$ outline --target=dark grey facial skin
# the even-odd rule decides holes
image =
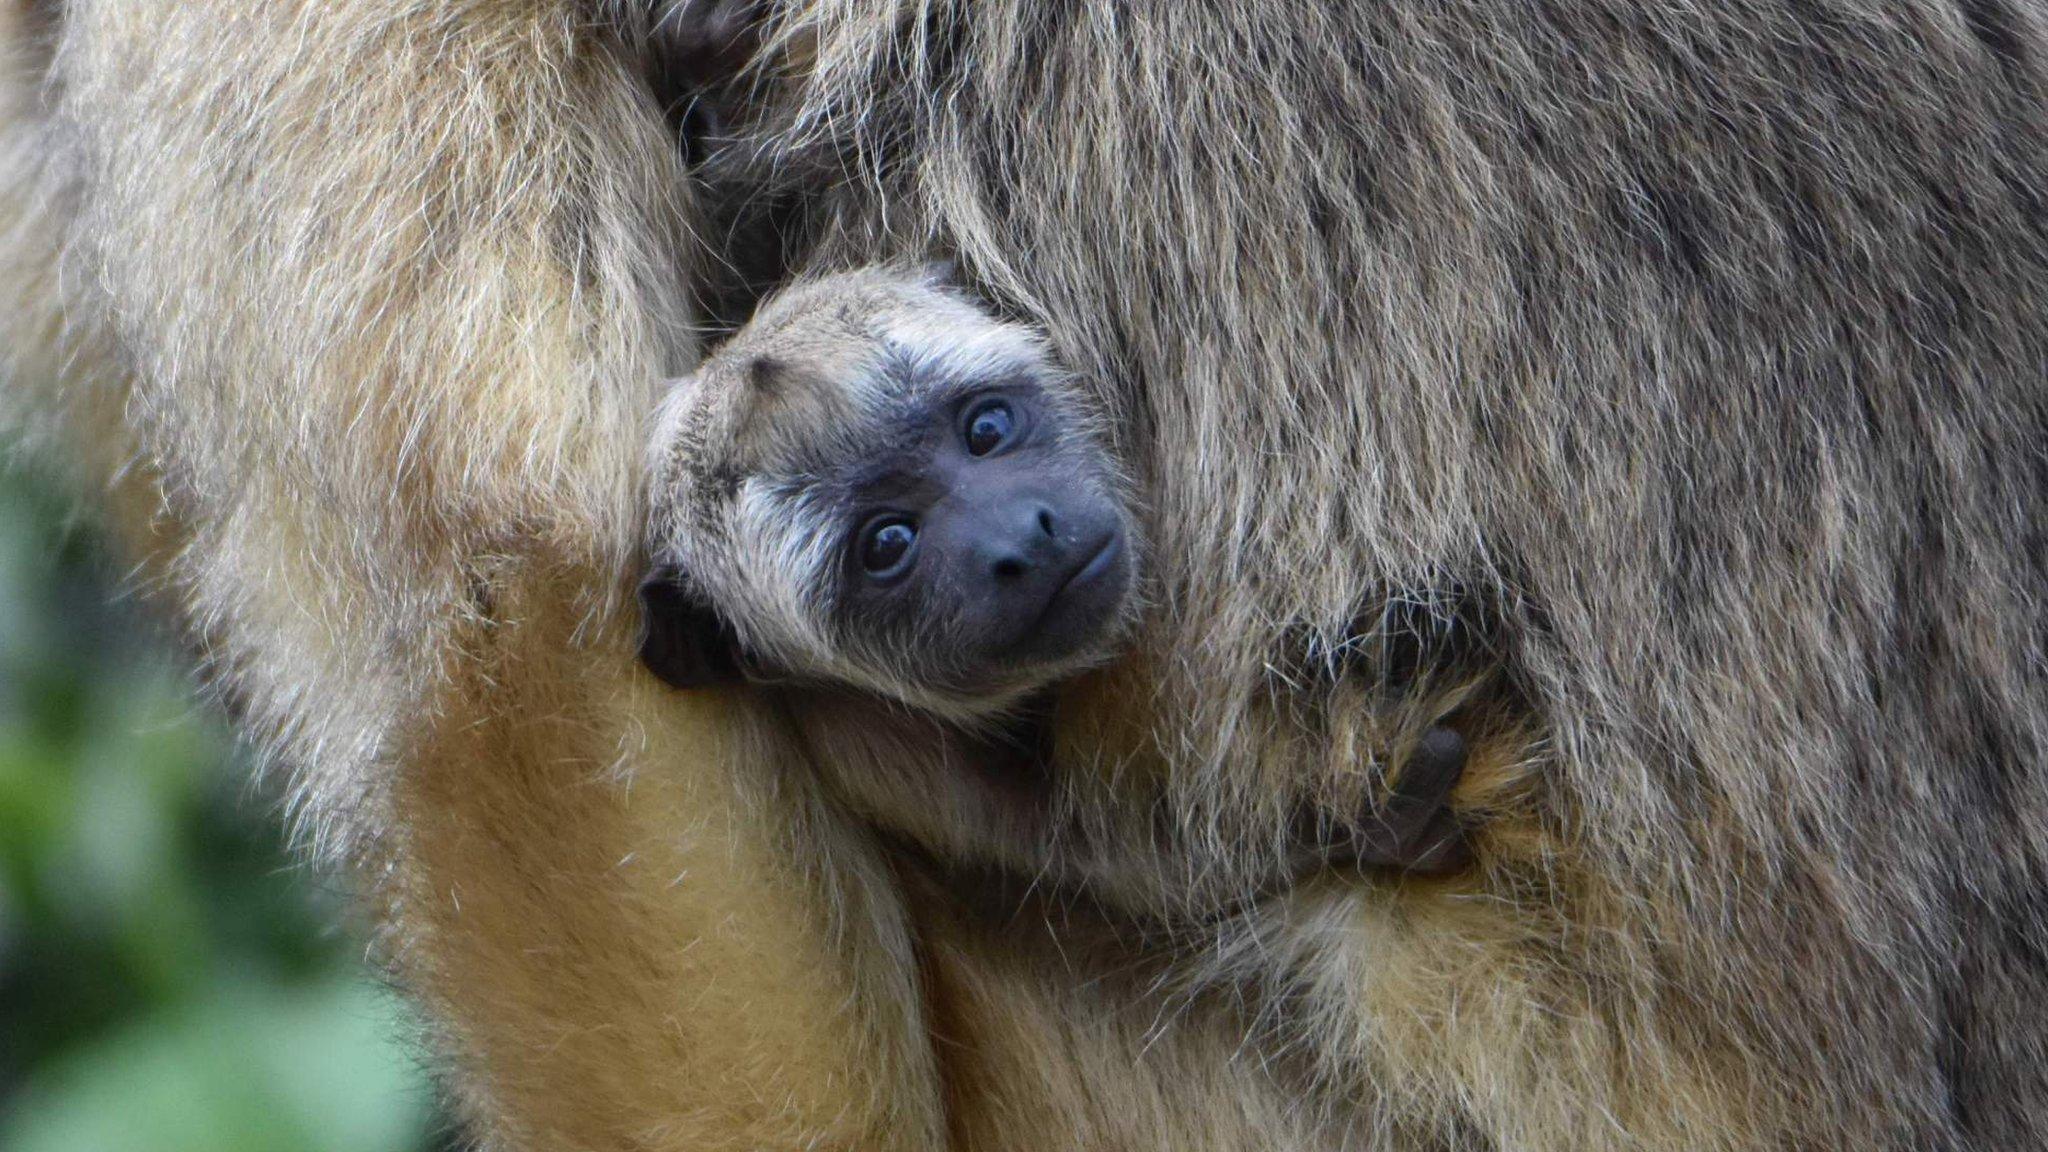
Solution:
[[[932,689],[969,693],[1034,667],[1056,665],[1084,654],[1115,623],[1130,592],[1133,565],[1124,514],[1098,458],[1100,449],[1063,426],[1063,416],[1036,386],[1024,385],[952,396],[917,414],[924,433],[876,462],[866,476],[848,484],[849,535],[834,622],[849,652],[871,651]]]
[[[1101,655],[1134,592],[1135,562],[1128,518],[1103,448],[1081,432],[1043,383],[1026,374],[1003,381],[954,387],[926,381],[903,389],[902,410],[878,421],[859,448],[827,434],[820,458],[785,481],[809,492],[802,514],[828,517],[825,529],[837,542],[827,575],[830,589],[818,607],[835,651],[826,655],[746,651],[718,605],[692,592],[685,574],[663,567],[640,589],[647,629],[640,654],[649,668],[673,686],[691,688],[744,680],[846,680],[966,716],[997,711]]]

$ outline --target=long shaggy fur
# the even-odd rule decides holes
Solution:
[[[30,52],[6,123],[7,321],[25,334],[9,351],[7,391],[74,458],[114,457],[89,482],[125,474],[149,492],[149,510],[122,533],[187,624],[222,695],[279,773],[310,848],[351,870],[391,971],[425,1005],[460,1108],[490,1148],[913,1147],[936,1139],[938,1109],[900,904],[865,833],[824,806],[791,745],[749,712],[678,703],[637,668],[623,581],[639,543],[639,455],[656,380],[688,367],[695,352],[684,280],[689,190],[628,40],[575,3],[79,3],[66,5],[53,54]]]
[[[1273,675],[1406,603],[1477,603],[1498,685],[1473,702],[1409,691],[1422,716],[1457,703],[1502,718],[1467,788],[1505,807],[1472,882],[1394,894],[1348,885],[1273,901],[1189,952],[1185,975],[1263,989],[1277,1036],[1315,1051],[1329,1094],[1373,1083],[1414,1128],[1498,1148],[2015,1148],[2048,1140],[2048,780],[2044,780],[2048,311],[2048,28],[2036,6],[2002,2],[1502,5],[1435,0],[1378,5],[956,2],[820,3],[780,5],[786,101],[726,155],[740,181],[831,181],[804,217],[810,261],[848,265],[939,245],[1044,327],[1127,429],[1148,503],[1162,603],[1128,672],[1069,693],[1060,767],[1078,782],[1103,774],[1234,855],[1266,842],[1275,797],[1325,792],[1361,758],[1315,753],[1344,739],[1345,686]]]
[[[396,972],[428,1005],[476,1131],[496,1147],[1006,1147],[1992,1150],[2048,1143],[2048,797],[2042,758],[2048,719],[2048,456],[2048,15],[2020,0],[1758,0],[1752,3],[1239,0],[774,0],[746,88],[756,111],[705,166],[713,199],[694,202],[644,74],[664,27],[645,2],[73,0],[53,58],[9,17],[21,69],[0,134],[9,407],[156,513],[124,519],[250,730],[287,774],[312,842],[356,868]],[[785,719],[753,700],[677,698],[636,672],[619,591],[635,545],[639,449],[655,380],[690,366],[693,292],[725,323],[760,276],[892,261],[947,249],[1100,390],[1145,501],[1155,600],[1132,656],[1063,692],[1050,749],[1065,801],[1113,838],[1164,828],[1224,887],[1259,873],[1302,808],[1353,811],[1406,741],[1447,715],[1476,746],[1461,800],[1485,824],[1470,877],[1420,884],[1335,875],[1189,917],[1171,885],[1145,914],[877,838],[819,785]]]

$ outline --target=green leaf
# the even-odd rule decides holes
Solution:
[[[389,993],[362,978],[334,977],[300,991],[244,986],[219,992],[183,1011],[151,1017],[125,1028],[33,1077],[0,1124],[0,1151],[21,1152],[388,1152],[424,1146],[432,1115],[432,1092],[402,1042],[403,1016]]]

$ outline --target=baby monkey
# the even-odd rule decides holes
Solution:
[[[1460,864],[1463,844],[1446,800],[1465,763],[1464,741],[1445,727],[1425,733],[1380,804],[1357,820],[1302,833],[1272,869],[1239,883],[1159,841],[1144,806],[1081,793],[1085,780],[1059,778],[1038,752],[1048,688],[1112,656],[1137,615],[1140,540],[1128,488],[1095,401],[1031,328],[997,319],[953,286],[937,265],[915,270],[872,268],[799,283],[776,294],[694,374],[676,383],[656,414],[649,457],[651,573],[640,588],[646,623],[641,659],[659,678],[682,689],[748,682],[763,690],[839,792],[861,813],[950,860],[1039,873],[1054,842],[1064,855],[1056,870],[1102,890],[1157,894],[1192,873],[1234,890],[1258,889],[1340,861],[1436,873]],[[876,695],[910,707],[877,709]]]
[[[694,375],[676,386],[657,415],[651,463],[655,576],[642,588],[650,622],[642,657],[673,686],[692,687],[745,678],[852,685],[968,726],[1006,716],[1035,691],[1105,659],[1134,615],[1137,529],[1095,411],[1031,329],[995,320],[927,271],[866,270],[835,276],[781,291]]]

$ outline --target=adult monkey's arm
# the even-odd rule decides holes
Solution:
[[[72,4],[57,62],[59,167],[75,165],[76,218],[45,222],[75,236],[74,323],[105,326],[135,374],[127,415],[177,530],[155,538],[173,590],[250,732],[274,755],[313,844],[357,869],[400,976],[431,1008],[467,1106],[494,1145],[580,1148],[919,1147],[937,1125],[916,1001],[894,901],[865,844],[816,805],[801,774],[777,775],[772,737],[733,707],[668,694],[636,668],[620,581],[634,545],[639,430],[651,383],[688,358],[677,224],[684,186],[659,118],[616,42],[576,3],[95,1]]]

